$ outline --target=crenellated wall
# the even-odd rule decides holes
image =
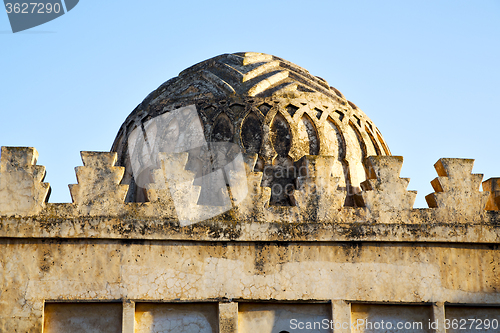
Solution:
[[[254,172],[257,155],[244,155],[245,174],[229,173],[231,209],[196,204],[201,188],[193,184],[194,173],[185,169],[187,153],[160,155],[161,167],[153,172],[153,182],[147,186],[148,203],[124,202],[128,185],[121,184],[124,168],[115,166],[116,152],[82,152],[83,166],[76,168],[78,183],[70,186],[73,203],[47,203],[50,187],[43,182],[45,167],[36,165],[37,153],[34,148],[2,147],[0,169],[0,332],[58,332],[74,322],[95,322],[98,327],[114,327],[121,320],[121,327],[101,331],[141,332],[141,327],[157,327],[155,333],[175,324],[178,332],[254,332],[259,326],[274,333],[293,318],[320,318],[343,322],[370,317],[375,318],[418,317],[444,321],[448,313],[456,317],[467,309],[488,306],[488,313],[500,319],[500,253],[497,248],[500,238],[500,184],[497,178],[486,180],[480,192],[482,175],[471,174],[473,160],[441,158],[435,165],[438,177],[431,182],[435,192],[426,196],[429,209],[413,209],[416,192],[407,190],[409,179],[398,177],[404,160],[397,156],[369,156],[365,164],[367,177],[356,196],[357,208],[344,206],[347,193],[329,173],[334,162],[330,156],[305,156],[298,163],[300,172],[293,195],[294,206],[269,206],[270,188],[261,187],[262,172]],[[337,327],[334,332],[366,332],[361,329]],[[61,307],[62,302],[70,302],[71,306]],[[175,170],[175,178],[165,170]],[[427,332],[445,332],[438,328]],[[421,308],[419,317],[412,313]]]
[[[473,159],[441,158],[434,166],[439,176],[430,182],[436,192],[425,196],[430,210],[413,210],[416,191],[406,191],[410,179],[398,177],[404,160],[401,156],[369,156],[365,163],[367,178],[361,185],[362,191],[355,194],[357,203],[361,208],[344,207],[346,188],[339,186],[339,178],[331,177],[329,173],[335,162],[331,156],[305,156],[298,161],[297,190],[293,190],[294,206],[269,206],[270,188],[261,186],[262,172],[255,172],[256,154],[244,155],[246,170],[246,178],[236,174],[230,174],[229,178],[233,177],[235,186],[230,187],[232,192],[240,191],[247,194],[243,200],[235,201],[233,196],[232,209],[223,216],[214,219],[220,221],[229,219],[262,222],[278,221],[291,223],[318,222],[349,222],[349,215],[362,216],[365,221],[382,216],[400,216],[404,214],[410,220],[404,221],[400,220],[384,221],[394,223],[409,223],[416,218],[411,213],[422,211],[417,215],[446,216],[450,223],[478,222],[490,219],[489,211],[497,211],[500,198],[499,178],[491,178],[483,182],[484,191],[480,191],[482,174],[472,174]],[[161,168],[153,171],[152,183],[147,186],[148,202],[141,204],[124,202],[128,186],[121,184],[124,168],[115,166],[116,152],[81,152],[83,166],[75,167],[78,184],[69,184],[73,204],[47,204],[50,193],[50,184],[42,182],[45,176],[45,167],[36,165],[38,154],[35,148],[21,147],[2,147],[0,166],[0,215],[5,216],[31,216],[62,213],[67,217],[90,216],[118,216],[129,215],[131,210],[146,218],[159,217],[175,221],[178,215],[187,214],[187,219],[193,218],[188,213],[197,203],[200,187],[192,184],[196,175],[191,171],[186,170],[187,153],[160,153]],[[183,202],[185,213],[173,204],[172,197]],[[204,210],[220,211],[212,206],[203,206]],[[173,174],[165,174],[166,169],[175,170]]]

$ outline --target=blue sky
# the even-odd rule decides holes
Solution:
[[[401,177],[411,177],[409,189],[419,190],[415,207],[427,207],[424,197],[433,191],[429,182],[437,176],[432,165],[441,157],[475,158],[474,172],[486,174],[484,178],[500,177],[500,156],[497,151],[500,103],[500,0],[462,1],[263,1],[244,2],[228,1],[98,1],[82,0],[72,11],[53,21],[24,32],[12,34],[6,12],[0,13],[0,115],[0,146],[33,146],[40,152],[39,164],[47,167],[46,181],[53,187],[50,202],[71,202],[67,184],[76,183],[74,167],[82,164],[79,151],[108,151],[121,124],[127,116],[152,90],[190,65],[222,53],[248,51],[273,54],[295,63],[324,78],[364,111],[380,129],[393,154],[405,156]]]

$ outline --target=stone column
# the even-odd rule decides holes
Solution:
[[[332,303],[332,319],[334,328],[333,331],[335,333],[350,333],[351,331],[350,327],[351,323],[351,307],[350,303],[348,303],[342,300],[332,300],[331,305]]]
[[[229,303],[219,303],[219,333],[238,333],[238,303],[234,302]]]
[[[444,327],[445,313],[444,303],[442,302],[436,302],[433,306],[433,326],[435,325],[433,332],[438,333],[446,333],[446,331]]]
[[[135,302],[130,300],[124,300],[123,303],[122,325],[122,333],[134,333],[135,317]]]

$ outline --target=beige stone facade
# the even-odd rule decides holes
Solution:
[[[377,127],[352,103],[323,80],[280,58],[262,54],[249,53],[218,56],[188,69],[153,92],[126,120],[110,152],[82,152],[83,166],[76,168],[78,183],[70,186],[73,203],[47,203],[50,186],[43,182],[45,168],[36,165],[37,153],[34,148],[2,147],[0,166],[0,332],[167,332],[184,333],[381,332],[500,332],[500,227],[498,178],[482,182],[482,175],[471,174],[473,160],[445,158],[435,164],[438,177],[431,182],[435,192],[426,197],[429,209],[413,209],[416,192],[406,190],[410,179],[400,178],[403,157],[392,156]],[[190,109],[198,113],[206,142],[226,142],[238,146],[243,168],[224,169],[224,165],[238,164],[224,156],[222,167],[213,162],[207,172],[203,151],[179,145],[182,128],[193,128],[194,122],[180,116],[165,123],[149,121],[176,112],[185,116]],[[158,138],[161,128],[168,128],[163,139],[151,145],[147,155],[136,154],[141,134],[152,144],[151,132]],[[209,175],[221,168],[226,171],[223,189],[216,191]],[[291,170],[295,172],[281,177],[277,173]],[[230,154],[223,145],[216,152]]]

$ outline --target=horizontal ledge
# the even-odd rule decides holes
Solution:
[[[357,214],[338,221],[287,223],[283,222],[245,221],[213,219],[182,227],[176,221],[154,218],[138,218],[134,216],[114,217],[105,216],[101,217],[85,216],[74,217],[52,216],[16,217],[0,217],[0,238],[35,238],[143,240],[193,241],[288,242],[354,242],[358,241],[375,242],[421,242],[444,243],[471,243],[500,244],[500,226],[498,213],[487,214],[483,219],[472,223],[432,222],[425,212],[416,210],[408,223],[383,223],[375,219],[364,221],[356,220]]]

